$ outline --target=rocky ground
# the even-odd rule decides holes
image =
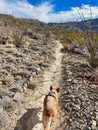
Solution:
[[[63,46],[62,45],[59,41],[56,41],[56,37],[51,33],[42,29],[32,25],[26,23],[22,20],[12,17],[1,16],[0,23],[0,130],[43,130],[41,119],[42,114],[43,100],[45,96],[48,92],[51,84],[55,87],[59,87],[59,81],[61,73],[61,65],[62,55],[63,55],[60,51]],[[55,130],[58,125],[59,127],[59,118],[57,118],[57,121],[52,125],[51,129]]]
[[[69,52],[71,53],[65,53],[65,55],[63,59],[63,65],[62,84],[62,92],[61,97],[63,109],[64,114],[63,116],[65,119],[62,125],[62,129],[67,130],[98,130],[98,85],[91,84],[91,86],[86,78],[81,78],[76,76],[77,74],[82,73],[90,73],[94,72],[98,73],[98,70],[94,70],[89,64],[86,55],[84,56],[85,53],[73,53]],[[77,51],[80,52],[81,52],[81,50]]]
[[[86,78],[77,77],[78,74],[83,73],[96,73],[98,76],[98,70],[91,67],[88,61],[88,55],[87,50],[83,51],[78,45],[72,53],[71,50],[64,53],[60,52],[61,48],[63,47],[61,43],[56,38],[53,34],[42,29],[25,23],[12,17],[12,20],[7,18],[7,22],[1,18],[0,25],[0,130],[43,130],[41,119],[43,102],[43,99],[49,90],[50,85],[53,85],[55,87],[60,87],[61,89],[60,93],[58,115],[56,121],[51,126],[51,130],[98,130],[98,85],[90,84]]]
[[[32,47],[28,49],[29,48],[18,47],[10,45],[0,45],[0,129],[3,130],[13,130],[15,128],[15,130],[20,128],[17,128],[16,126],[17,121],[27,110],[28,112],[27,116],[30,112],[30,109],[32,114],[33,110],[33,105],[31,100],[36,100],[37,96],[39,96],[39,93],[37,93],[37,89],[40,85],[41,88],[43,84],[43,78],[44,70],[50,66],[51,62],[53,62],[55,57],[53,57],[54,52],[53,48],[56,46],[56,42],[52,41],[49,40],[48,42],[43,45],[39,42],[36,43],[32,45]],[[34,125],[35,124],[32,124],[33,126],[28,126],[31,128],[26,128],[25,124],[24,126],[21,130],[33,128]],[[35,120],[33,116],[33,120],[34,120],[37,121]],[[33,121],[30,123],[35,122]],[[28,118],[28,117],[29,116],[25,117]],[[36,91],[35,89],[36,87]]]
[[[97,70],[95,70],[89,65],[87,56],[81,53],[80,52],[79,47],[77,52],[73,52],[61,53],[60,50],[63,46],[57,41],[51,41],[51,44],[41,45],[39,42],[36,47],[36,42],[30,49],[26,48],[7,45],[0,45],[0,103],[0,129],[3,130],[43,130],[41,120],[43,100],[44,96],[48,91],[51,84],[55,87],[60,87],[61,89],[58,114],[57,118],[54,124],[52,124],[51,129],[53,130],[57,129],[58,130],[97,130],[98,128],[98,85],[93,84],[89,85],[89,81],[87,79],[78,77],[76,75],[82,72],[88,73],[95,72],[97,73]]]

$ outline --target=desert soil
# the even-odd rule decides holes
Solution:
[[[26,91],[26,94],[24,92],[22,97],[24,98],[25,96],[29,98],[26,98],[25,101],[25,107],[21,107],[23,108],[27,108],[23,110],[19,110],[21,111],[21,118],[20,116],[15,127],[15,130],[43,130],[42,121],[42,114],[43,106],[43,102],[45,95],[49,92],[50,86],[51,85],[55,87],[60,87],[60,83],[61,75],[62,68],[61,63],[63,55],[60,51],[63,46],[62,45],[59,41],[56,41],[56,45],[54,49],[54,60],[51,65],[50,67],[46,68],[46,70],[44,70],[43,78],[39,78],[39,81],[37,78],[38,84],[37,82],[37,86],[34,91],[30,92],[29,91],[31,90]],[[55,121],[51,126],[51,130],[59,129],[61,123],[60,116],[60,108],[59,108],[57,117]]]

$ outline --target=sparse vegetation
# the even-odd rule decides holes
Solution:
[[[13,45],[14,43],[17,47],[21,46],[22,38],[23,37],[20,37],[18,33],[15,33],[13,36]]]
[[[94,67],[97,67],[98,65],[98,34],[90,32],[86,32],[80,33],[70,32],[72,33],[64,33],[62,40],[61,38],[61,42],[62,42],[64,46],[68,46],[68,48],[70,44],[75,43],[81,47],[82,45],[82,47],[86,47],[88,52],[89,52],[90,58],[89,56],[89,60],[90,64]]]
[[[91,23],[90,21],[89,28],[86,28],[85,18],[86,17],[77,10],[80,17],[83,22],[84,20],[83,25],[83,27],[87,29],[83,30],[83,34],[82,35],[84,39],[85,43],[84,41],[86,48],[87,46],[87,49],[90,55],[90,63],[93,67],[97,67],[98,65],[98,34],[94,33],[94,31],[92,29],[92,24],[93,20],[92,15],[92,11],[91,7],[89,7],[90,13]]]
[[[54,27],[49,26],[45,24],[45,26],[43,26],[44,22],[42,25],[42,28],[41,26],[38,22],[34,25],[33,26],[32,22],[28,22],[28,20],[24,19],[19,19],[12,16],[5,16],[1,15],[2,20],[6,22],[2,23],[4,27],[8,29],[10,26],[12,29],[12,37],[13,41],[16,46],[23,46],[24,43],[24,47],[27,41],[24,42],[23,35],[28,36],[33,39],[37,40],[40,39],[38,33],[45,35],[46,38],[49,38],[59,39],[64,46],[65,47],[71,48],[72,45],[76,45],[81,47],[86,47],[88,52],[89,52],[89,60],[90,64],[94,67],[97,67],[98,65],[98,34],[93,31],[92,30],[92,21],[93,23],[92,17],[92,13],[90,8],[91,22],[90,20],[88,27],[87,25],[84,17],[83,14],[81,15],[80,11],[79,14],[81,18],[82,22],[78,25],[81,26],[82,30],[77,31],[77,28],[73,28],[74,24],[69,23],[64,25],[65,24],[59,24],[58,27],[56,23],[54,26]],[[45,39],[45,38],[43,38],[43,43]],[[37,25],[38,23],[38,27]]]
[[[93,67],[97,67],[98,65],[98,35],[93,33],[94,32],[84,32],[84,36],[85,44],[90,55],[90,63]]]

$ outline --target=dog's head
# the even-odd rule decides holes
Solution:
[[[59,91],[60,93],[60,88],[58,88],[54,89],[53,86],[50,86],[50,92],[54,93],[55,96],[58,96]]]

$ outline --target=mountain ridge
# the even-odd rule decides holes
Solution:
[[[1,19],[3,17],[7,18],[5,19],[9,18],[13,18],[21,20],[35,26],[40,27],[46,29],[44,28],[55,29],[62,29],[68,31],[83,32],[81,31],[91,30],[95,32],[96,33],[98,33],[98,18],[94,19],[85,20],[81,21],[77,21],[71,22],[72,21],[60,23],[47,23],[40,21],[37,19],[31,19],[21,18],[17,18],[11,15],[4,14],[0,14]]]

